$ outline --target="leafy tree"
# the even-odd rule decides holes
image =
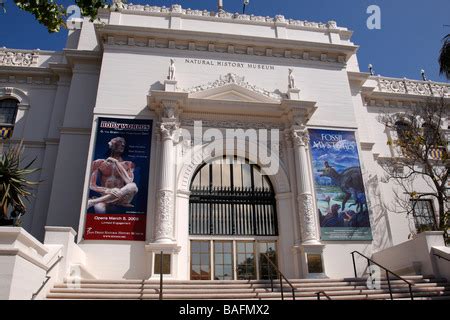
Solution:
[[[65,21],[70,13],[67,12],[67,8],[60,4],[59,4],[52,0],[14,0],[15,4],[21,9],[30,13],[33,14],[37,21],[46,27],[50,33],[59,32],[62,27],[67,27]],[[75,0],[74,2],[80,9],[82,16],[89,17],[93,21],[97,17],[99,8],[108,7],[107,0]]]
[[[450,34],[448,34],[445,38],[444,36],[443,43],[444,41],[440,54],[439,59],[440,73],[445,75],[449,80],[450,78]]]
[[[449,223],[448,193],[447,186],[449,177],[450,157],[447,145],[446,131],[443,125],[443,119],[449,115],[449,106],[442,98],[438,100],[428,100],[425,104],[408,109],[408,113],[387,113],[379,116],[378,121],[386,126],[391,132],[395,132],[387,142],[398,152],[396,156],[382,159],[380,163],[386,174],[386,181],[394,181],[400,188],[394,192],[398,212],[403,210],[407,214],[414,214],[418,199],[437,199],[438,208],[433,213],[431,224],[425,227],[420,225],[418,233],[427,229],[436,231],[440,230],[445,232],[444,237],[448,243],[449,239],[448,231]],[[427,185],[429,191],[417,190],[419,180]]]
[[[1,225],[10,224],[14,220],[16,225],[20,225],[21,217],[25,213],[26,209],[24,201],[29,199],[33,195],[31,189],[39,183],[37,182],[30,181],[26,179],[28,175],[40,170],[31,168],[36,159],[31,160],[28,164],[21,168],[22,158],[24,149],[22,143],[12,147],[7,151],[0,155],[0,214]],[[11,210],[10,214],[7,213]]]

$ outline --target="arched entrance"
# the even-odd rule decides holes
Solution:
[[[189,211],[189,227],[191,266],[190,275],[191,280],[269,279],[269,271],[273,277],[274,273],[268,266],[266,255],[277,264],[277,250],[278,228],[275,193],[270,180],[262,172],[259,166],[248,161],[234,157],[224,157],[202,164],[194,174],[190,186]]]

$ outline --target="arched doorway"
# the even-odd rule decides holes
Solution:
[[[191,280],[198,280],[266,279],[275,275],[267,260],[266,255],[276,264],[278,228],[275,193],[270,180],[262,172],[259,166],[246,160],[233,157],[224,157],[202,164],[194,174],[190,186],[189,213],[189,229],[191,253]]]

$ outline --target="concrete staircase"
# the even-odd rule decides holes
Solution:
[[[163,296],[164,300],[173,299],[181,300],[198,299],[219,299],[260,300],[281,299],[281,292],[278,280],[274,282],[274,291],[271,290],[270,281],[260,280],[214,281],[184,281],[164,280]],[[47,299],[159,299],[159,282],[150,280],[82,280],[77,287],[70,283],[65,282],[56,284],[47,295]],[[366,285],[366,279],[360,278],[346,278],[344,279],[298,279],[290,280],[295,288],[296,300],[317,300],[316,292],[323,291],[333,300],[355,300],[390,299],[387,279],[382,279],[380,290],[369,290]],[[414,284],[413,291],[415,299],[450,299],[450,284],[445,279],[427,278],[420,276],[405,276],[404,278]],[[407,284],[400,280],[391,279],[391,283],[394,299],[410,299],[409,290]],[[285,299],[292,299],[291,288],[284,282],[283,290]],[[322,296],[321,300],[326,300],[326,296]]]

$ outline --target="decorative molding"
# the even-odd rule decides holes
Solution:
[[[175,121],[169,121],[165,122],[162,122],[160,125],[160,133],[163,140],[170,139],[170,140],[174,140],[174,134],[179,128],[179,123]]]
[[[249,129],[247,128],[258,129],[276,129],[283,130],[285,126],[281,123],[263,122],[245,121],[231,120],[214,120],[201,118],[195,117],[197,118],[184,117],[180,120],[182,126],[189,127],[194,126],[194,121],[202,121],[202,126],[205,128],[224,128],[222,129],[230,128],[237,129],[235,128]]]
[[[157,215],[156,239],[162,239],[167,238],[171,239],[173,234],[173,192],[168,190],[159,190],[157,197],[157,206],[158,204]]]
[[[293,143],[294,141],[295,146],[308,146],[309,144],[309,136],[308,132],[306,128],[303,128],[299,129],[292,129],[291,133],[292,139]]]
[[[181,5],[177,4],[172,5],[170,8],[163,6],[162,7],[156,6],[133,4],[132,3],[128,4],[122,3],[122,6],[113,8],[115,10],[124,13],[141,13],[153,15],[169,15],[174,13],[178,16],[200,17],[210,19],[219,20],[221,21],[226,20],[237,23],[248,23],[264,25],[272,25],[275,23],[283,23],[297,28],[321,31],[329,29],[339,29],[344,31],[348,31],[344,28],[338,28],[335,21],[329,21],[328,23],[314,22],[301,20],[287,19],[282,15],[276,15],[275,17],[250,15],[244,14],[227,12],[222,10],[218,12],[204,10],[184,9]]]
[[[0,98],[7,97],[11,97],[17,99],[19,102],[19,107],[22,109],[28,109],[30,105],[30,101],[29,99],[28,92],[22,90],[18,88],[12,87],[0,87]]]
[[[450,97],[450,85],[429,81],[420,81],[405,79],[394,79],[390,78],[376,77],[378,84],[378,88],[380,92],[395,93],[411,95],[426,96],[439,96]]]
[[[298,201],[299,211],[300,220],[302,224],[302,240],[303,242],[311,240],[317,240],[316,221],[314,215],[313,195],[306,193],[298,196],[297,201]]]
[[[234,84],[241,87],[256,93],[278,101],[281,101],[284,97],[280,94],[275,92],[271,92],[267,90],[260,88],[254,85],[252,85],[245,81],[245,77],[237,75],[233,73],[229,73],[224,76],[220,76],[218,80],[209,83],[205,85],[200,85],[187,90],[188,93],[195,93],[202,92],[208,90],[225,86],[230,84]]]
[[[25,67],[36,66],[38,62],[39,52],[37,51],[33,51],[15,50],[3,48],[0,51],[0,66],[18,66]]]

